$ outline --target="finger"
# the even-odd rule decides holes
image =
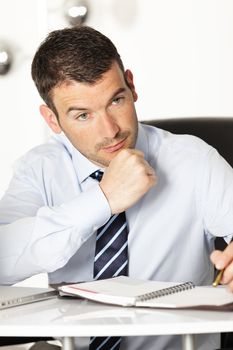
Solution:
[[[216,268],[220,270],[221,269],[225,268],[232,262],[233,258],[233,245],[231,242],[222,252],[216,253],[215,252],[214,259],[215,259],[214,263]]]
[[[131,149],[127,148],[129,149],[124,149],[120,151],[118,155],[112,160],[110,164],[113,163],[119,162],[119,161],[123,163],[124,164],[125,162],[132,161],[136,162],[144,159],[144,153],[138,150],[134,149]]]
[[[155,175],[149,175],[150,182],[150,186],[152,187],[156,185],[157,183],[157,176]]]
[[[145,169],[146,174],[151,175],[155,175],[155,171],[154,168],[152,168],[146,160],[143,160],[142,163]]]
[[[154,170],[152,169],[153,170],[149,170],[147,173],[148,176],[153,177],[156,179],[157,179],[157,176]]]
[[[231,292],[233,292],[233,283],[231,283],[231,284],[227,286],[227,289]]]
[[[232,280],[229,284],[228,282],[227,289],[228,290],[230,290],[228,291],[233,292],[233,282]]]
[[[215,250],[211,253],[210,258],[211,260],[214,265],[216,265],[217,261],[220,260],[222,253],[223,252],[219,250]]]
[[[224,270],[224,271],[221,281],[222,284],[231,284],[233,281],[233,263],[230,263]]]
[[[219,269],[221,269],[225,268],[232,262],[233,258],[233,245],[231,242],[223,251],[216,264],[216,268]]]
[[[141,150],[135,149],[129,149],[132,154],[135,154],[144,158],[144,154]]]
[[[131,156],[132,155],[136,155],[141,158],[144,158],[144,153],[141,151],[137,149],[133,149],[128,148],[124,149],[118,154],[125,155],[127,157]]]

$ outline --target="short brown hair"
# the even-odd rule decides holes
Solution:
[[[31,73],[36,86],[40,95],[47,105],[57,114],[52,99],[52,89],[62,83],[71,81],[84,82],[92,84],[99,80],[104,73],[110,69],[114,61],[118,63],[120,68],[124,73],[124,67],[118,51],[110,39],[98,31],[88,26],[76,26],[78,27],[67,28],[56,30],[50,33],[45,40],[39,47],[33,59]]]

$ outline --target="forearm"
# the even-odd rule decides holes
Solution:
[[[6,284],[13,283],[41,272],[52,272],[64,266],[67,262],[98,227],[104,224],[108,219],[111,213],[107,202],[99,186],[94,186],[89,190],[80,194],[72,200],[59,206],[53,207],[44,206],[38,210],[36,216],[32,217],[24,217],[9,224],[0,226],[0,261],[1,265],[0,274],[0,282]]]

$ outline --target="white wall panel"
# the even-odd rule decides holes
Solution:
[[[86,23],[108,34],[118,47],[127,68],[132,69],[139,98],[137,105],[139,119],[152,119],[156,117],[195,116],[233,116],[233,0],[93,0],[89,0],[89,16]],[[64,0],[0,0],[0,40],[5,40],[12,48],[14,56],[13,70],[7,76],[0,76],[0,116],[1,120],[0,135],[0,156],[1,162],[0,185],[0,196],[3,194],[11,175],[13,161],[30,148],[44,141],[48,136],[48,132],[38,112],[40,100],[30,77],[30,63],[35,50],[48,31],[68,25],[64,17],[63,8]]]
[[[13,64],[12,68],[6,76],[0,76],[0,158],[1,162],[0,183],[0,195],[2,195],[7,186],[12,173],[12,166],[15,159],[19,157],[30,148],[44,140],[44,125],[39,115],[37,106],[40,100],[30,77],[30,67],[32,55],[38,44],[37,14],[35,10],[36,1],[24,0],[5,1],[0,0],[0,42],[5,41],[11,50],[13,57]]]

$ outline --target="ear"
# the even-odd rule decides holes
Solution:
[[[50,128],[54,133],[58,134],[62,132],[62,130],[59,124],[57,117],[51,109],[46,105],[41,105],[40,108],[40,112],[46,122]]]
[[[134,102],[136,102],[138,98],[138,96],[136,92],[133,80],[133,75],[131,71],[130,70],[126,70],[125,73],[125,78],[128,84],[128,85],[130,88],[133,96]]]

